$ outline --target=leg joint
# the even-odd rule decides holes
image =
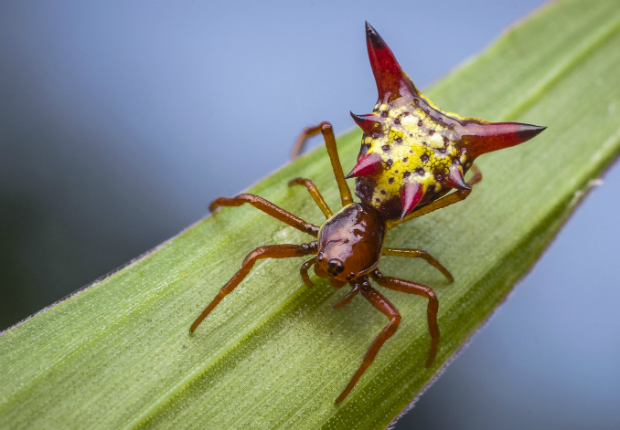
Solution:
[[[394,328],[394,330],[395,332],[398,327],[402,318],[400,314],[395,314],[397,315],[392,315],[390,319],[390,323]]]
[[[332,129],[332,127],[331,123],[327,121],[324,121],[319,124],[319,125],[322,131],[327,131],[331,129]]]

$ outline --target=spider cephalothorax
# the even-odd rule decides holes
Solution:
[[[347,177],[356,177],[356,195],[377,209],[389,219],[402,219],[415,208],[433,200],[451,189],[467,190],[464,175],[478,155],[518,144],[534,137],[546,128],[520,123],[491,123],[477,118],[467,118],[441,110],[419,92],[407,75],[403,72],[390,49],[379,35],[370,25],[366,23],[367,46],[371,64],[378,88],[379,97],[372,113],[364,115],[350,114],[364,132],[358,163]]]

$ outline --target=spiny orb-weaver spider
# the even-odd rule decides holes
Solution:
[[[240,206],[246,203],[291,226],[318,239],[308,243],[262,246],[249,253],[238,272],[229,280],[190,327],[192,333],[217,305],[242,282],[259,258],[287,258],[316,255],[301,266],[300,272],[305,285],[313,286],[307,271],[312,265],[317,276],[328,277],[332,286],[338,289],[349,284],[353,289],[332,307],[338,309],[348,304],[359,293],[391,320],[370,346],[360,366],[335,402],[343,401],[372,362],[383,345],[397,330],[401,317],[396,308],[369,283],[371,278],[381,287],[423,297],[428,300],[427,317],[431,340],[430,350],[426,366],[430,366],[435,358],[440,334],[437,322],[438,300],[432,289],[419,283],[383,275],[378,268],[381,255],[424,259],[453,281],[451,273],[428,253],[418,249],[397,249],[384,246],[386,232],[398,224],[465,199],[482,176],[473,165],[474,159],[481,154],[515,145],[531,139],[546,128],[520,123],[491,123],[442,111],[419,92],[409,78],[401,69],[392,52],[375,30],[366,22],[367,49],[378,89],[379,99],[372,114],[351,116],[364,131],[358,163],[346,177],[343,172],[331,123],[326,122],[304,130],[294,145],[293,157],[300,152],[307,138],[320,132],[324,138],[340,194],[343,209],[334,214],[310,179],[294,178],[288,185],[304,185],[327,219],[321,227],[311,224],[256,195],[242,194],[232,198],[221,197],[210,203],[211,212],[221,206]],[[356,195],[361,199],[361,203],[354,202],[345,179],[356,177]],[[463,176],[470,167],[475,173],[467,183]],[[454,193],[446,195],[451,189],[458,189]]]

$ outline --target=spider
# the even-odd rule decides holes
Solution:
[[[241,268],[223,287],[190,328],[191,334],[217,305],[241,283],[258,259],[315,256],[301,265],[300,274],[307,287],[313,285],[307,271],[313,266],[318,277],[327,277],[334,288],[341,288],[348,284],[352,288],[333,308],[340,309],[348,304],[359,293],[388,318],[389,322],[371,344],[359,367],[335,402],[339,403],[344,400],[373,361],[383,345],[397,331],[401,317],[395,306],[369,283],[371,279],[381,287],[423,297],[428,300],[427,318],[431,341],[426,367],[430,367],[435,359],[440,335],[437,319],[439,304],[436,294],[430,287],[412,281],[386,276],[377,268],[383,255],[424,259],[452,282],[454,276],[428,252],[418,249],[387,248],[384,244],[387,231],[403,222],[463,200],[470,194],[472,187],[483,178],[472,162],[480,154],[515,145],[530,139],[545,128],[519,123],[493,123],[473,118],[466,118],[440,110],[421,94],[400,67],[392,52],[375,30],[366,22],[367,47],[380,98],[372,114],[351,115],[364,132],[358,163],[346,177],[342,169],[332,126],[328,121],[305,129],[296,141],[292,153],[293,157],[299,153],[310,136],[321,133],[324,139],[341,198],[342,208],[334,214],[310,179],[296,178],[288,184],[305,186],[327,220],[321,227],[311,224],[258,196],[244,193],[231,198],[221,197],[210,203],[211,212],[219,207],[240,206],[247,203],[286,224],[317,239],[307,243],[263,246],[251,251],[242,263]],[[354,202],[346,179],[356,177],[356,193],[362,202]],[[474,174],[467,183],[463,176],[470,167]],[[453,189],[458,189],[454,193],[445,195]]]

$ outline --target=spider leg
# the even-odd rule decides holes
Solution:
[[[342,402],[348,395],[362,375],[373,362],[378,352],[385,342],[394,335],[400,323],[401,317],[397,310],[386,298],[373,288],[367,282],[363,284],[359,284],[362,295],[377,309],[390,319],[389,323],[375,339],[369,348],[360,366],[343,392],[336,398],[336,403]]]
[[[328,219],[334,215],[331,210],[323,198],[321,194],[317,188],[311,180],[303,178],[297,178],[290,181],[288,185],[290,186],[297,185],[302,185],[306,187],[317,205]]]
[[[308,270],[311,266],[315,264],[316,260],[316,257],[312,259],[307,261],[302,265],[300,269],[300,273],[305,285],[310,286],[308,287],[313,287],[314,285],[310,279],[309,275],[308,274]]]
[[[353,298],[359,293],[360,289],[360,284],[351,282],[350,284],[353,286],[352,290],[348,293],[338,302],[331,308],[335,309],[339,309],[345,306],[350,303]]]
[[[473,186],[481,181],[483,177],[481,172],[479,168],[475,165],[471,165],[471,170],[473,173],[472,179],[471,177],[470,180],[466,182],[469,187],[473,187]]]
[[[194,322],[190,328],[191,334],[209,314],[220,302],[223,298],[234,290],[248,274],[258,259],[271,258],[287,258],[298,257],[316,253],[318,248],[316,240],[307,244],[297,245],[276,245],[259,247],[249,253],[242,263],[242,267],[221,289],[211,302]]]
[[[209,208],[212,212],[220,206],[230,207],[242,205],[248,203],[256,208],[277,219],[303,232],[311,235],[317,237],[319,229],[320,228],[303,220],[261,197],[251,194],[242,193],[232,198],[222,197],[218,198],[211,203]]]
[[[306,143],[309,138],[321,132],[321,128],[319,124],[318,126],[312,126],[304,128],[299,135],[295,141],[291,150],[290,157],[291,159],[295,159],[302,153]]]
[[[431,338],[431,346],[427,362],[425,367],[430,367],[434,360],[436,354],[440,333],[437,322],[437,315],[439,304],[438,300],[434,292],[430,287],[410,281],[392,277],[384,276],[378,269],[370,274],[374,280],[382,287],[401,292],[418,295],[426,298],[429,300],[427,308],[427,315],[429,330]]]
[[[291,158],[296,158],[301,151],[307,138],[321,132],[325,140],[326,145],[336,180],[338,185],[342,203],[343,206],[347,206],[353,203],[352,196],[345,179],[341,164],[339,159],[335,137],[332,126],[329,122],[325,121],[314,127],[308,127],[304,129],[297,139],[293,147],[291,154]]]
[[[437,260],[433,257],[426,251],[418,249],[407,249],[387,248],[383,248],[382,255],[415,258],[421,258],[427,261],[431,265],[440,271],[451,283],[454,279],[450,272]]]
[[[387,222],[387,226],[388,230],[398,225],[411,219],[416,218],[434,211],[451,205],[467,198],[471,192],[471,189],[469,190],[459,190],[438,199],[427,205],[423,206],[407,215],[401,220],[391,220]],[[470,170],[474,173],[471,179],[467,182],[467,186],[472,187],[482,180],[482,175],[477,166],[473,165]]]

